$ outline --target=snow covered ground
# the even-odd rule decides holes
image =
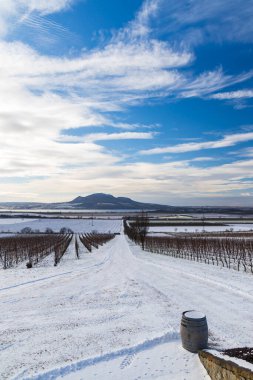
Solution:
[[[120,232],[122,221],[118,219],[63,219],[44,218],[40,219],[24,219],[17,222],[10,223],[10,219],[2,220],[0,226],[0,231],[9,232],[20,232],[23,228],[27,227],[44,232],[47,228],[51,228],[53,231],[58,232],[61,228],[65,227],[70,228],[73,232],[78,233],[89,233],[95,230],[99,233],[105,233],[107,232],[116,233]]]
[[[181,312],[190,309],[199,309],[207,315],[210,333],[210,342],[212,347],[228,347],[252,345],[253,286],[252,275],[179,259],[147,253],[127,241],[124,235],[120,235],[106,245],[90,254],[82,248],[80,261],[75,258],[73,241],[59,266],[53,267],[49,257],[39,267],[28,270],[22,267],[1,271],[0,286],[1,321],[0,328],[0,379],[31,379],[118,380],[155,379],[184,380],[203,380],[209,378],[199,361],[197,356],[182,349],[179,334]]]
[[[149,228],[149,233],[156,232],[154,233],[164,232],[162,233],[171,232],[184,232],[182,233],[189,232],[201,232],[204,228],[197,226],[179,226],[175,227],[171,226],[153,226]],[[233,231],[248,231],[252,230],[253,232],[253,224],[248,224],[244,223],[246,224],[229,224],[225,226],[205,226],[204,229],[206,232],[212,232],[225,231],[233,229]]]
[[[98,218],[100,219],[81,219],[59,218],[43,218],[39,219],[15,218],[8,218],[4,219],[0,219],[0,232],[20,232],[23,228],[27,227],[44,232],[47,228],[51,228],[53,231],[57,232],[64,227],[70,228],[74,233],[88,233],[94,231],[94,230],[100,233],[107,233],[105,232],[118,233],[120,230],[122,221],[118,218],[112,219]],[[186,232],[201,232],[203,227],[193,226],[170,226],[153,226],[149,228],[149,233],[153,233]],[[205,231],[209,232],[224,231],[232,229],[235,231],[246,231],[253,230],[253,224],[247,223],[241,224],[231,224],[224,226],[206,226]]]
[[[36,219],[32,219],[28,218],[30,219],[20,218],[1,218],[0,221],[0,225],[5,225],[3,226],[13,224],[23,223],[27,221],[31,222],[35,220]]]

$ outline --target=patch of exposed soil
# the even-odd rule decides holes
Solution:
[[[253,348],[245,347],[241,348],[238,348],[228,349],[222,352],[225,354],[231,357],[235,357],[249,362],[253,364]]]

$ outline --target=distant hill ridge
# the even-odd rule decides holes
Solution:
[[[114,197],[113,195],[101,193],[96,193],[84,197],[80,196],[69,202],[68,203],[78,208],[87,209],[119,209],[140,210],[138,209],[155,210],[160,209],[164,210],[169,208],[171,206],[147,203],[138,202],[126,197]]]
[[[200,214],[207,213],[207,214],[212,213],[226,213],[238,215],[253,215],[253,207],[219,206],[176,206],[164,205],[153,203],[148,203],[138,202],[126,197],[116,197],[110,194],[99,193],[95,193],[87,196],[79,196],[69,202],[53,203],[27,202],[0,202],[0,209],[19,210],[56,210],[79,210],[77,211],[86,210],[110,210],[114,211],[121,210],[144,210],[152,212],[158,211],[158,212],[181,213],[187,214],[196,213]]]

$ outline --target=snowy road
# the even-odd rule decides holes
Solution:
[[[81,260],[76,260],[72,244],[58,267],[48,266],[50,260],[42,266],[30,270],[19,268],[1,272],[0,289],[0,308],[1,314],[0,337],[0,379],[57,379],[63,376],[67,379],[131,380],[138,379],[202,380],[209,378],[200,365],[197,356],[189,353],[181,348],[179,337],[179,326],[182,311],[194,308],[199,309],[207,314],[211,337],[211,344],[222,347],[244,345],[252,345],[253,285],[253,277],[248,274],[169,257],[142,252],[139,248],[127,242],[125,236],[121,235],[92,254],[81,252]]]

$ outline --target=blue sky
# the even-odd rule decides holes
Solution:
[[[94,192],[104,192],[119,196],[130,196],[137,200],[178,205],[253,205],[253,110],[253,24],[253,0],[235,0],[220,1],[194,0],[125,0],[121,2],[114,0],[7,0],[0,3],[0,137],[1,141],[0,180],[0,201],[60,201],[69,200],[78,195],[87,195]]]

